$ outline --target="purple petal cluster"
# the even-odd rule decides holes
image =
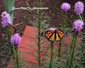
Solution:
[[[68,12],[66,11],[70,10],[71,7],[69,3],[64,2],[65,3],[62,3],[61,8],[64,12]]]
[[[84,3],[80,1],[77,1],[75,4],[74,8],[74,12],[78,15],[82,14],[84,11]]]
[[[82,20],[78,19],[76,20],[75,20],[73,24],[73,28],[76,32],[80,32],[83,28],[84,24]]]
[[[12,26],[12,22],[11,19],[10,14],[5,11],[3,13],[2,11],[1,18],[2,16],[1,21],[2,27],[5,27],[9,25],[10,23]]]
[[[13,45],[17,48],[19,44],[21,41],[21,36],[18,34],[20,33],[16,33],[12,35],[10,41]]]

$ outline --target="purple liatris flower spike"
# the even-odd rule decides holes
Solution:
[[[76,1],[74,8],[74,12],[78,15],[82,14],[84,11],[84,3],[80,1],[78,1],[77,3]]]
[[[9,25],[10,23],[12,26],[12,22],[11,19],[10,14],[5,11],[4,12],[3,11],[1,15],[2,19],[1,17],[2,22],[1,20],[2,27],[5,27]]]
[[[71,7],[69,3],[64,2],[65,3],[62,3],[61,8],[64,12],[68,12],[66,11],[70,10]]]
[[[78,19],[76,20],[75,20],[73,24],[73,28],[76,32],[80,32],[83,28],[84,24],[82,20]]]
[[[17,48],[19,44],[21,41],[21,36],[18,34],[20,33],[16,33],[12,35],[10,41],[13,45]]]

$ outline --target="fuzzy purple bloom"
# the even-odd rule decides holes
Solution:
[[[18,47],[18,46],[21,41],[21,35],[20,37],[19,33],[16,33],[12,35],[10,41],[17,49]]]
[[[5,11],[4,12],[3,11],[1,15],[2,19],[1,18],[2,22],[1,20],[2,27],[5,27],[9,25],[10,23],[12,26],[12,22],[11,19],[10,14]]]
[[[83,28],[84,24],[82,20],[78,19],[76,20],[75,20],[73,24],[73,28],[76,32],[80,32]]]
[[[71,7],[69,3],[64,2],[65,3],[62,3],[61,8],[64,12],[68,12],[66,11],[70,10]]]
[[[84,11],[84,3],[80,1],[78,1],[77,3],[76,1],[74,8],[74,12],[78,15],[82,14]]]

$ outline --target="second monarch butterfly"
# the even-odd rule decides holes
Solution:
[[[14,25],[9,25],[9,27],[11,34],[13,34],[17,32],[17,31],[15,27],[22,25],[22,23],[18,23]]]
[[[57,41],[61,40],[64,36],[64,32],[62,30],[53,28],[52,28],[48,29],[48,30],[44,32],[44,36],[50,41]]]
[[[9,28],[9,30],[11,33],[12,34],[16,33],[16,30],[14,26],[12,25],[10,25]]]

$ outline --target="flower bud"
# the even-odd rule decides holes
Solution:
[[[74,21],[73,26],[74,31],[79,32],[83,29],[84,24],[82,20],[78,19]]]
[[[66,11],[70,10],[71,7],[69,3],[64,2],[65,3],[62,3],[61,8],[64,12],[68,12]]]
[[[74,8],[74,12],[78,15],[82,14],[84,11],[84,3],[80,1],[78,1],[77,3],[76,1]]]
[[[12,22],[11,19],[10,14],[5,11],[3,13],[2,11],[1,18],[2,16],[1,21],[2,27],[5,27],[9,25],[10,23],[12,26]]]
[[[12,35],[10,41],[13,45],[17,48],[19,44],[21,41],[21,36],[18,34],[20,33],[16,33]]]

